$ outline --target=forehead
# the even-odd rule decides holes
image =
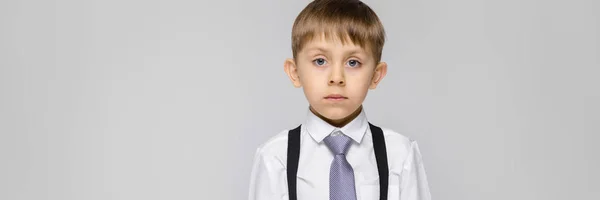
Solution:
[[[357,44],[352,41],[349,36],[328,36],[324,34],[316,34],[313,38],[308,38],[304,42],[303,48],[300,52],[324,51],[337,52],[347,52],[368,54],[369,51],[362,45]]]

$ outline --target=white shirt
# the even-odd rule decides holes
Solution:
[[[372,136],[364,110],[352,121],[341,128],[337,128],[324,121],[309,111],[306,121],[301,125],[301,136],[300,155],[297,176],[297,194],[298,200],[329,200],[329,173],[331,163],[334,157],[323,141],[324,138],[330,134],[345,134],[354,140],[347,153],[346,157],[354,171],[357,200],[379,200],[379,178],[376,160],[373,147]],[[389,183],[388,200],[430,200],[431,196],[425,171],[418,146],[416,142],[394,131],[382,127],[386,144],[389,169]],[[250,181],[249,200],[288,200],[287,176],[286,171],[288,130],[283,130],[263,144],[256,150]]]

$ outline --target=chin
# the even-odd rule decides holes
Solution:
[[[325,108],[327,109],[317,110],[317,111],[319,114],[328,119],[333,120],[339,120],[343,119],[352,114],[352,112],[342,108]]]

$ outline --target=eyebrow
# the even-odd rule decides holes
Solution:
[[[307,52],[320,51],[318,52],[330,53],[330,51],[324,48],[320,47],[312,47],[310,48],[306,48]],[[343,53],[347,55],[364,54],[365,52],[365,51],[361,49],[352,49],[352,50]]]
[[[313,47],[311,48],[307,48],[308,53],[309,52],[318,51],[328,53],[330,52],[326,49],[321,47]]]

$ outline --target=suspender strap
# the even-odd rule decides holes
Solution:
[[[298,128],[293,129],[288,132],[288,137],[287,160],[287,170],[288,192],[289,200],[297,200],[297,196],[296,177],[298,168],[300,149],[300,140],[301,126],[296,127]]]
[[[288,132],[287,164],[287,174],[288,192],[289,200],[297,200],[297,189],[296,178],[298,167],[300,151],[300,141],[301,126],[296,127]],[[370,123],[369,124],[372,135],[374,151],[376,159],[379,176],[380,186],[380,200],[387,200],[388,186],[389,173],[385,141],[382,129]]]
[[[380,200],[387,200],[388,189],[389,171],[388,167],[386,147],[383,132],[381,128],[369,123],[370,128],[372,135],[373,140],[373,144],[377,165],[378,169],[380,186]]]

